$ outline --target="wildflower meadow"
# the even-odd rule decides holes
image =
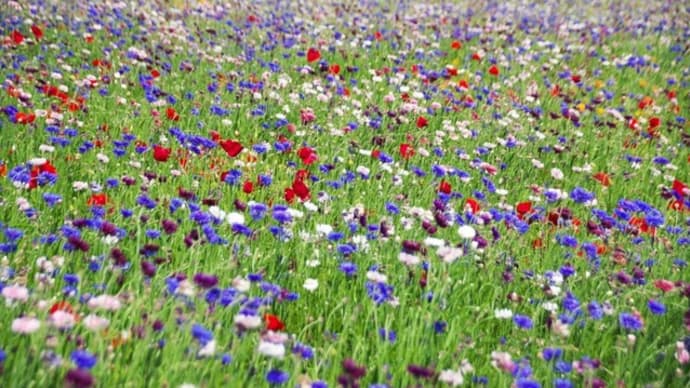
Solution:
[[[0,374],[1,387],[441,387],[445,386],[526,387],[688,387],[690,380],[690,5],[684,1],[525,1],[282,1],[26,0],[0,3]]]

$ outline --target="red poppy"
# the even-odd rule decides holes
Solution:
[[[468,198],[465,202],[464,209],[470,208],[469,209],[472,214],[476,214],[481,208],[479,203],[476,199],[472,198]]]
[[[428,124],[428,120],[423,116],[419,116],[416,121],[416,124],[417,128],[421,128],[419,129],[426,127]]]
[[[53,315],[52,314],[58,311],[62,311],[70,313],[74,313],[74,309],[71,304],[67,301],[60,301],[55,303],[51,306],[49,310],[49,314]]]
[[[489,73],[490,74],[494,76],[498,76],[500,72],[498,67],[496,65],[492,65],[492,67],[491,65],[488,71]]]
[[[652,117],[649,122],[649,129],[655,129],[660,126],[660,119],[657,117]]]
[[[163,162],[167,161],[171,154],[171,150],[170,148],[166,148],[159,145],[154,145],[153,148],[153,156],[155,160],[159,162]]]
[[[673,183],[672,188],[675,192],[677,194],[681,197],[683,197],[687,195],[686,191],[689,187],[684,183],[682,182],[677,179],[675,179]]]
[[[482,58],[480,54],[476,52],[474,54],[473,52],[471,59],[475,61],[480,61]]]
[[[153,78],[158,78],[160,76],[160,72],[156,69],[152,69],[150,73]]]
[[[320,59],[321,56],[319,50],[318,50],[314,48],[309,48],[308,52],[307,53],[307,61],[310,63],[314,62]]]
[[[24,37],[21,32],[20,32],[17,30],[13,30],[10,35],[10,37],[14,43],[14,44],[18,45],[22,43],[24,39]]]
[[[458,85],[460,88],[469,89],[469,85],[467,81],[463,79],[458,82]]]
[[[456,40],[454,40],[451,44],[451,48],[457,50],[461,48],[462,48],[462,43],[460,41]]]
[[[535,249],[539,249],[544,247],[544,244],[542,239],[540,238],[538,238],[532,241],[532,248]]]
[[[445,194],[450,194],[452,190],[452,186],[447,182],[448,181],[442,180],[439,185],[438,191]]]
[[[234,157],[238,155],[243,149],[243,146],[238,142],[231,140],[223,140],[219,143],[221,146],[226,152],[230,157]]]
[[[317,154],[316,153],[312,148],[308,147],[301,147],[297,152],[297,153],[299,157],[305,165],[309,165],[313,163],[318,160]]]
[[[575,74],[571,76],[571,79],[573,83],[579,83],[581,80],[581,76],[576,74]]]
[[[558,96],[560,93],[560,89],[558,85],[554,85],[551,90],[550,92],[551,96]]]
[[[36,40],[41,40],[43,36],[43,32],[41,28],[36,25],[32,25],[31,28],[32,33],[33,33]]]
[[[643,109],[647,107],[652,105],[654,102],[652,98],[648,96],[646,96],[642,98],[638,104],[638,108],[641,109]]]
[[[289,204],[293,203],[294,199],[296,195],[293,189],[291,188],[286,188],[284,192],[284,197],[285,201],[289,203]]]
[[[284,330],[285,326],[285,324],[276,316],[272,314],[266,313],[264,316],[265,326],[267,330],[276,331],[280,331]]]
[[[340,71],[340,66],[337,64],[333,64],[329,66],[329,71],[331,74],[338,75]]]
[[[375,159],[379,159],[381,152],[381,151],[377,149],[373,149],[371,153],[371,157]]]
[[[32,113],[19,112],[15,114],[15,119],[18,124],[30,124],[34,122],[36,117],[37,116],[33,113]]]
[[[178,121],[180,117],[179,116],[179,115],[174,108],[170,107],[169,106],[166,110],[166,115],[168,119],[174,121]]]
[[[210,132],[210,136],[213,141],[217,143],[221,140],[221,136],[220,133],[214,130],[213,130],[211,131]]]
[[[413,147],[409,144],[405,143],[402,143],[399,148],[399,151],[402,158],[407,160],[408,159],[415,155],[415,151]]]
[[[610,177],[609,175],[603,172],[599,172],[595,174],[594,174],[593,178],[599,182],[602,185],[606,187],[610,186],[611,182]]]
[[[667,280],[663,279],[659,279],[654,282],[655,289],[656,288],[660,290],[665,293],[668,292],[672,291],[675,287],[675,286],[674,282]]]
[[[524,216],[528,214],[532,211],[532,204],[530,201],[528,201],[517,203],[516,210],[520,219],[523,219]]]
[[[383,39],[383,35],[380,31],[376,31],[374,35],[375,40],[380,41]]]
[[[87,205],[90,206],[103,206],[107,204],[108,200],[108,198],[106,194],[102,193],[97,193],[99,194],[93,194],[87,201]]]
[[[248,180],[244,182],[243,187],[242,189],[244,193],[249,194],[250,194],[253,192],[254,188],[253,182]]]
[[[656,233],[656,228],[652,227],[649,226],[644,218],[638,217],[632,217],[629,221],[629,225],[630,225],[637,228],[640,232],[654,236]]]
[[[293,183],[291,188],[295,195],[301,199],[303,201],[309,200],[311,197],[310,191],[308,187],[302,180],[298,180],[296,179]]]

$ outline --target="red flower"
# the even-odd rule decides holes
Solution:
[[[660,119],[657,117],[652,117],[649,122],[649,129],[655,129],[660,126]]]
[[[452,190],[452,188],[450,184],[447,181],[443,180],[442,180],[439,185],[438,191],[445,194],[450,194]]]
[[[15,114],[15,119],[18,124],[30,124],[34,122],[36,117],[37,116],[33,113],[29,113],[19,112]]]
[[[152,69],[150,73],[153,78],[158,78],[160,76],[160,72],[156,69]]]
[[[399,150],[400,154],[403,159],[408,159],[414,156],[415,152],[414,148],[410,145],[406,143],[402,143],[399,148]]]
[[[36,25],[32,25],[31,28],[32,33],[33,33],[36,40],[38,40],[42,39],[43,35],[43,32],[41,28]]]
[[[285,324],[276,316],[272,314],[266,313],[264,316],[265,325],[267,330],[276,331],[280,331],[284,330],[285,326]]]
[[[465,202],[464,208],[466,209],[469,208],[470,212],[474,214],[478,212],[481,209],[478,201],[473,198],[468,198]]]
[[[319,50],[318,50],[314,48],[309,48],[308,52],[307,53],[307,61],[310,63],[317,61],[321,56]]]
[[[609,175],[603,172],[598,172],[592,177],[596,180],[601,184],[606,187],[610,186],[611,182]]]
[[[220,133],[214,130],[213,130],[209,132],[212,140],[217,143],[221,140],[221,136]]]
[[[18,45],[22,43],[24,39],[24,36],[17,30],[13,30],[10,35],[10,37],[14,43],[14,44]]]
[[[638,104],[638,108],[642,110],[643,109],[653,104],[654,102],[652,98],[648,96],[646,96],[642,98]]]
[[[87,204],[89,206],[103,206],[107,204],[108,200],[107,195],[103,193],[98,193],[100,194],[94,194],[88,199]]]
[[[329,66],[329,71],[331,74],[338,75],[340,71],[340,66],[337,64],[333,64]]]
[[[480,61],[481,59],[481,55],[479,53],[475,52],[474,54],[473,52],[471,59],[475,61]]]
[[[291,188],[286,188],[284,192],[284,198],[286,201],[287,202],[291,204],[293,202],[296,195],[293,189]]]
[[[458,85],[460,88],[469,89],[469,86],[467,81],[463,79],[458,82]]]
[[[163,162],[167,161],[171,154],[171,150],[170,148],[166,148],[159,145],[154,145],[153,148],[153,156],[155,160],[159,162]]]
[[[654,282],[655,289],[656,288],[660,290],[665,293],[673,290],[675,286],[673,282],[668,280],[663,279],[659,279]]]
[[[374,35],[374,37],[377,41],[381,41],[383,39],[383,35],[380,31],[376,31]]]
[[[419,116],[416,121],[416,124],[417,128],[423,128],[427,126],[428,125],[428,121],[425,117],[421,116]]]
[[[516,210],[520,219],[522,219],[524,216],[532,211],[532,204],[530,201],[528,201],[517,203]]]
[[[179,115],[174,108],[170,107],[169,106],[166,110],[166,115],[168,119],[174,121],[178,121],[179,119]]]
[[[498,76],[500,72],[498,67],[495,65],[493,65],[489,68],[488,73],[494,76]]]
[[[461,48],[462,47],[462,43],[460,41],[456,40],[454,40],[451,44],[451,48],[457,50]]]
[[[231,140],[223,140],[219,143],[221,146],[226,152],[230,157],[234,157],[238,155],[243,149],[243,146],[238,142]]]
[[[244,182],[242,191],[247,194],[251,194],[253,192],[254,186],[252,181],[247,180],[247,181]]]
[[[74,313],[74,310],[71,304],[67,301],[60,301],[55,303],[51,306],[49,310],[49,314],[53,315],[52,314],[58,311],[62,311],[70,313]]]
[[[298,155],[302,161],[305,165],[309,165],[313,163],[318,160],[317,154],[315,152],[312,148],[308,147],[301,147],[297,152]]]
[[[573,83],[579,83],[581,80],[581,76],[576,74],[575,74],[571,76],[571,79]]]
[[[298,197],[303,201],[309,200],[311,196],[310,191],[308,187],[302,180],[298,180],[296,179],[293,183],[291,188],[295,195]]]
[[[688,186],[684,183],[680,181],[676,178],[673,183],[672,188],[677,195],[681,197],[688,195],[686,192],[688,190]]]
[[[377,149],[373,149],[371,153],[371,157],[375,159],[379,159],[381,151]]]

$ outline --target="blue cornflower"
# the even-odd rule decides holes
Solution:
[[[391,330],[387,330],[384,328],[380,328],[378,332],[382,340],[387,340],[391,343],[395,343],[397,338],[397,335],[395,331]]]
[[[558,378],[553,380],[553,387],[556,388],[574,388],[574,384],[570,381],[571,380]]]
[[[637,331],[642,329],[642,323],[638,317],[632,314],[628,313],[621,313],[619,316],[619,325],[625,329],[633,331]]]
[[[595,197],[593,193],[587,191],[583,188],[579,187],[577,187],[571,191],[570,196],[576,203],[585,203],[590,201],[594,199]]]
[[[44,193],[43,195],[43,199],[46,204],[50,207],[52,207],[62,202],[62,196],[58,195],[59,194],[48,193]]]
[[[666,306],[662,303],[656,300],[651,299],[653,300],[649,300],[648,305],[649,310],[654,314],[657,315],[661,315],[665,314],[666,310]]]
[[[587,307],[589,314],[592,319],[597,320],[601,319],[603,317],[604,313],[602,306],[596,301],[593,301],[589,303]]]
[[[534,380],[527,378],[521,378],[517,380],[516,380],[515,384],[516,388],[541,388],[541,384],[535,380]]]
[[[531,329],[533,327],[533,323],[531,318],[527,316],[523,315],[516,314],[513,318],[513,321],[519,328],[527,330]]]
[[[557,360],[561,358],[563,353],[562,349],[558,348],[544,348],[542,352],[542,355],[545,361],[548,361]]]
[[[207,344],[208,342],[212,341],[214,337],[212,332],[207,329],[199,324],[194,324],[191,329],[191,333],[194,338],[203,346]]]
[[[71,360],[75,363],[78,368],[83,369],[89,369],[93,368],[96,364],[97,360],[96,356],[87,351],[83,350],[76,350],[71,353]]]
[[[13,243],[22,238],[24,234],[22,230],[14,228],[6,228],[4,231],[4,235],[8,242]]]
[[[276,369],[271,369],[266,375],[266,379],[269,384],[274,385],[281,385],[285,383],[289,380],[289,373]]]
[[[339,268],[345,275],[349,277],[354,275],[357,271],[357,267],[354,263],[347,261],[345,261],[340,264]]]

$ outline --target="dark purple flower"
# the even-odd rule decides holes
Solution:
[[[411,364],[407,366],[407,371],[411,374],[416,378],[431,379],[436,373],[433,369],[424,367],[417,365]]]
[[[66,387],[77,388],[88,388],[94,385],[94,379],[88,370],[80,369],[72,369],[67,372],[64,382]]]
[[[217,285],[218,284],[218,280],[217,276],[209,274],[203,273],[198,273],[193,278],[195,283],[199,286],[203,288],[211,288]]]

